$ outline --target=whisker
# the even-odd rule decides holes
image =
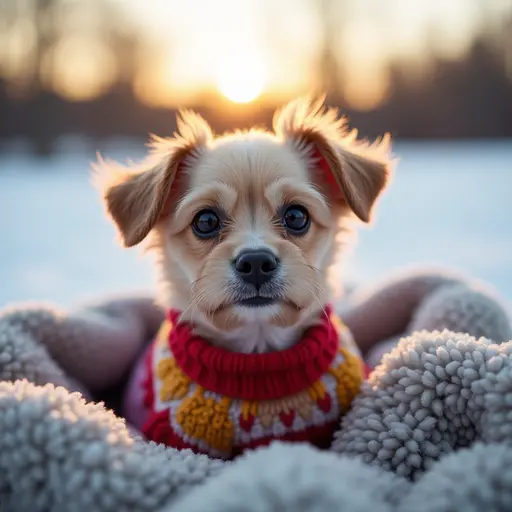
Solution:
[[[197,293],[193,292],[192,297],[192,299],[190,305],[184,310],[183,315],[187,312],[192,308],[191,321],[191,323],[194,323],[194,319],[195,315],[199,312],[199,307],[201,303],[206,297],[206,293],[203,291],[199,292],[201,293]],[[203,276],[206,277],[208,276]]]
[[[187,312],[195,305],[195,300],[193,297],[192,300],[188,307],[184,310],[181,316],[184,317]]]
[[[199,306],[203,300],[202,295],[196,295],[198,296],[194,296],[192,301],[191,302],[192,311],[191,312],[191,322],[194,323],[195,316],[198,312],[199,310]]]
[[[321,309],[323,314],[328,322],[329,320],[328,315],[324,306],[320,300],[318,294],[324,294],[325,290],[321,284],[310,278],[306,278],[305,281],[306,286],[309,286],[314,299],[317,302]],[[312,265],[305,264],[307,267],[311,268],[317,272],[321,271],[315,267],[311,266]]]
[[[197,283],[206,278],[210,276],[207,275],[204,275],[193,281],[190,286],[193,288],[197,285]]]
[[[319,292],[324,294],[325,290],[321,284],[311,279],[306,278],[304,281],[308,285],[313,289],[315,289]]]
[[[322,272],[322,270],[312,265],[307,264],[303,264],[307,267],[315,271],[316,272],[321,274]]]
[[[327,321],[329,321],[330,320],[328,315],[324,307],[321,303],[321,302],[315,293],[312,290],[312,295],[319,305]]]

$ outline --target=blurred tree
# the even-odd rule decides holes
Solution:
[[[174,115],[167,109],[150,107],[133,94],[134,76],[144,58],[148,58],[154,50],[125,13],[121,3],[114,0],[90,0],[86,2],[57,0],[0,0],[0,140],[8,140],[13,137],[26,137],[32,142],[36,151],[42,154],[50,153],[55,138],[71,133],[96,139],[95,144],[112,136],[146,137],[147,132],[167,134],[172,128]],[[386,102],[368,111],[347,110],[352,122],[366,136],[373,136],[388,130],[401,137],[425,138],[478,137],[512,136],[512,12],[490,28],[484,27],[470,50],[458,60],[444,60],[433,53],[422,62],[426,67],[421,80],[413,79],[406,62],[392,62],[390,95]],[[85,43],[81,51],[87,51],[87,41],[93,42],[97,50],[110,56],[112,80],[95,95],[71,101],[55,89],[55,82],[44,75],[48,70],[53,71],[52,54],[64,38],[78,38]],[[349,12],[345,12],[346,4],[335,0],[306,0],[317,15],[320,36],[315,75],[317,87],[329,91],[329,103],[344,106],[343,84],[339,69],[340,41]],[[218,109],[208,112],[218,130],[231,129],[234,125],[269,124],[272,112],[271,104],[236,108],[236,115],[226,114],[233,106],[220,109],[218,97],[206,97],[196,105],[201,111],[214,104]],[[21,30],[16,37],[23,42],[23,30],[33,30],[26,43],[31,50],[30,58],[22,59],[22,67],[13,68],[19,75],[7,70],[6,62],[16,57],[15,52],[5,51],[5,34]],[[287,44],[276,23],[283,21],[281,17],[268,24],[268,45]],[[74,54],[66,54],[65,68],[68,73],[77,69],[73,64]],[[26,86],[31,95],[18,94]],[[289,55],[294,55],[288,45]]]
[[[341,90],[342,90],[340,81],[339,64],[336,56],[339,51],[337,35],[338,36],[340,29],[340,16],[343,10],[343,6],[334,0],[316,0],[313,3],[317,10],[320,23],[321,35],[321,40],[318,55],[317,74],[318,88],[326,92],[328,96],[334,95],[339,96]]]
[[[35,38],[33,60],[32,70],[30,84],[30,89],[33,94],[37,94],[43,89],[41,69],[41,65],[49,50],[55,43],[58,36],[55,16],[56,0],[33,0],[34,4],[32,18],[35,28]]]

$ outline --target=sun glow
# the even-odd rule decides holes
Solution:
[[[216,75],[215,79],[217,88],[226,98],[235,103],[248,103],[254,100],[260,96],[264,90],[266,85],[266,74],[262,59],[259,59],[255,56],[241,53],[235,57],[231,56],[231,58],[220,63],[216,71]]]

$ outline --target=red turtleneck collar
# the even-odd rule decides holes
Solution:
[[[260,354],[248,354],[234,353],[222,348],[214,346],[192,332],[190,323],[180,321],[181,312],[174,310],[168,311],[168,317],[172,324],[169,339],[170,348],[179,367],[190,379],[206,389],[229,397],[246,400],[271,400],[298,393],[316,381],[327,371],[335,356],[339,341],[338,334],[331,320],[332,311],[329,306],[317,325],[306,330],[302,339],[290,348],[282,351]]]

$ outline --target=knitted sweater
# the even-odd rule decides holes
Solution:
[[[320,447],[328,447],[342,415],[347,411],[363,380],[366,370],[347,329],[329,308],[317,325],[307,330],[300,341],[287,350],[262,354],[247,354],[233,353],[210,344],[193,333],[190,325],[179,321],[180,312],[171,310],[146,358],[145,401],[149,416],[142,429],[147,439],[180,449],[186,448],[215,457],[227,459],[241,453],[244,449],[266,444],[275,439],[290,441],[308,441]]]

